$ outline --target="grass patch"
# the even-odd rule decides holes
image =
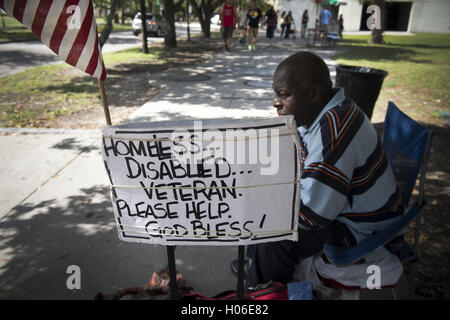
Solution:
[[[137,47],[124,50],[117,52],[104,54],[103,57],[107,66],[111,66],[120,63],[135,62],[139,62],[144,60],[148,60],[159,59],[163,57],[165,53],[164,49],[158,45],[158,47],[151,45],[153,46],[149,46],[149,54],[144,54],[142,51],[142,47]]]
[[[0,18],[0,43],[5,42],[15,41],[32,40],[37,40],[37,37],[28,29],[18,21],[15,19],[6,15],[2,15]],[[121,25],[123,24],[114,24],[113,32],[126,31],[132,31],[131,23]],[[99,32],[103,29],[106,23],[104,19],[100,18],[96,20]]]
[[[30,31],[27,29],[24,28],[20,29],[0,29],[0,43],[5,42],[16,41],[33,40],[37,40],[37,37]]]
[[[85,127],[89,124],[93,110],[100,110],[100,99],[97,80],[66,64],[55,64],[27,69],[21,73],[0,77],[0,127],[68,127],[75,128],[77,119],[82,119]],[[163,44],[152,44],[149,48],[149,55],[143,54],[140,47],[133,48],[118,52],[104,54],[104,59],[108,72],[108,77],[105,82],[106,90],[111,111],[138,108],[161,90],[156,86],[151,86],[148,82],[149,76],[171,67],[193,65],[211,58],[213,54],[223,47],[221,40],[218,36],[213,39],[205,39],[193,38],[191,43],[184,40],[178,40],[178,46],[174,49],[165,49]],[[124,110],[122,114],[125,118],[128,111]],[[62,118],[66,119],[64,124]]]
[[[33,40],[38,38],[17,20],[7,15],[0,15],[0,43],[2,42],[15,41],[28,40],[32,39]]]
[[[394,101],[401,109],[414,118],[428,122],[444,122],[439,116],[439,111],[449,111],[450,85],[450,35],[430,34],[417,34],[409,36],[400,36],[388,35],[384,37],[386,44],[378,45],[369,44],[370,36],[347,36],[340,44],[340,48],[345,50],[339,52],[333,57],[340,64],[363,66],[385,70],[389,73],[384,82],[382,90],[375,109],[384,119],[384,113],[387,107],[387,101]]]
[[[1,78],[0,95],[0,99],[2,102],[0,110],[0,125],[7,127],[37,127],[47,122],[51,121],[57,117],[90,105],[97,94],[93,80],[86,77],[80,77],[79,72],[68,66],[61,64],[36,67],[20,73],[3,77]]]

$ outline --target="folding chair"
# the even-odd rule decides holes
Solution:
[[[388,228],[363,241],[351,248],[341,248],[329,244],[325,245],[324,251],[329,261],[338,266],[345,266],[354,263],[380,247],[387,244],[415,219],[415,233],[414,242],[411,247],[404,243],[402,247],[395,253],[403,263],[412,262],[412,267],[409,277],[408,297],[413,298],[414,283],[416,270],[421,222],[421,218],[418,214],[425,205],[424,190],[425,178],[433,131],[422,126],[399,110],[393,103],[389,101],[385,122],[383,140],[383,145],[389,162],[392,168],[400,190],[404,203],[408,205],[420,170],[419,193],[417,202],[413,204],[402,218]],[[393,292],[395,299],[395,288]]]

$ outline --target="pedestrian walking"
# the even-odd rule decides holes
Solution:
[[[285,31],[286,26],[285,21],[286,12],[284,11],[283,11],[280,17],[280,27],[281,29],[280,36],[282,39]]]
[[[222,8],[220,15],[221,22],[222,28],[222,34],[224,41],[226,51],[231,51],[232,41],[232,37],[234,29],[236,18],[235,13],[235,9],[233,5],[232,0],[226,0]]]
[[[338,21],[339,29],[339,36],[342,40],[343,38],[343,33],[342,35],[344,28],[344,20],[342,14],[341,14]]]
[[[296,31],[291,31],[291,26],[293,22],[292,14],[291,11],[289,11],[285,18],[286,29],[284,38],[287,39],[288,39],[291,32],[295,32]]]
[[[271,39],[273,38],[275,31],[277,23],[277,15],[272,6],[271,6],[268,11],[267,11],[265,16],[267,24],[266,34],[266,38]]]
[[[247,26],[246,24],[247,8],[242,3],[238,16],[238,27],[240,35],[239,37],[240,39],[240,43],[245,43],[246,41]]]
[[[308,10],[304,10],[302,17],[302,20],[301,38],[305,38],[306,30],[307,32],[307,25],[309,21],[309,19]]]
[[[256,48],[256,41],[258,33],[259,28],[259,24],[262,17],[262,13],[260,9],[258,8],[257,7],[257,2],[258,1],[254,0],[252,2],[251,8],[247,11],[246,25],[248,21],[249,44],[249,48],[248,46],[249,51],[251,50],[255,50]]]
[[[321,34],[323,33],[326,34],[329,32],[329,27],[330,21],[332,18],[333,17],[331,12],[326,8],[320,13],[320,25],[319,29]]]

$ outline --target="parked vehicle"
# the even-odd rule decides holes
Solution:
[[[218,25],[220,24],[220,18],[219,14],[215,14],[211,19],[211,23]]]
[[[147,35],[152,35],[158,37],[163,36],[164,32],[166,28],[166,22],[160,14],[150,14],[146,13]],[[137,36],[141,33],[142,29],[142,23],[141,14],[139,11],[134,17],[132,24],[132,30],[133,34]]]

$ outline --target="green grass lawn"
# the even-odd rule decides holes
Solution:
[[[44,122],[50,121],[57,116],[88,107],[94,103],[99,103],[98,95],[99,95],[97,80],[66,64],[55,64],[32,68],[26,71],[0,78],[0,119],[0,126],[9,127],[27,127],[39,126]],[[104,54],[103,57],[107,68],[122,63],[164,63],[164,48],[151,48],[148,55],[143,54],[141,48],[132,48],[118,52]]]
[[[0,16],[0,43],[3,42],[15,41],[28,40],[32,39],[33,40],[37,39],[35,35],[28,29],[15,19],[5,15]],[[130,23],[124,25],[118,24],[114,24],[113,32],[124,31],[130,31],[130,33],[132,29]],[[100,33],[106,23],[104,19],[97,19],[97,25]]]
[[[388,35],[384,37],[386,44],[378,45],[369,44],[370,36],[346,36],[339,46],[342,50],[332,57],[340,64],[363,66],[385,70],[390,73],[386,78],[374,112],[374,117],[378,115],[378,120],[383,120],[388,101],[393,101],[404,111],[415,119],[426,121],[441,122],[438,111],[450,111],[450,35],[430,34],[417,34],[409,36],[400,35],[396,36]]]
[[[100,103],[98,84],[96,79],[66,64],[62,63],[31,68],[19,73],[5,76],[0,78],[0,127],[40,127],[44,126],[59,116],[89,108]],[[120,64],[120,68],[110,73],[104,86],[107,86],[128,76],[132,76],[133,72],[157,72],[180,63],[188,64],[193,47],[199,56],[206,49],[198,44],[203,40],[198,39],[192,43],[179,39],[177,50],[165,49],[162,43],[149,46],[149,54],[143,54],[141,46],[117,52],[103,54],[106,67],[110,71]],[[218,35],[214,33],[214,37],[218,39]]]

